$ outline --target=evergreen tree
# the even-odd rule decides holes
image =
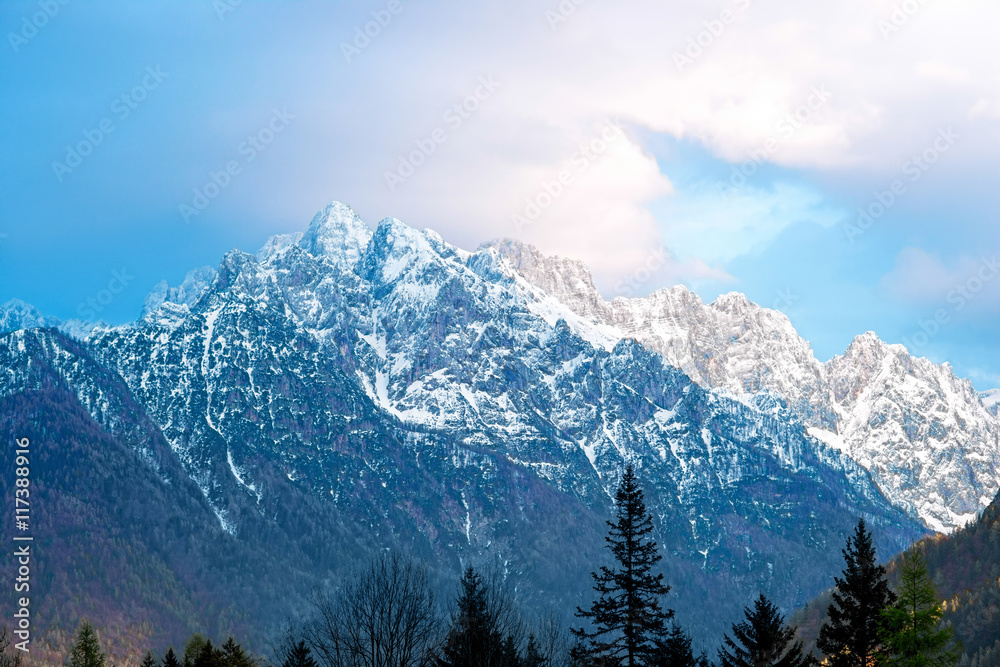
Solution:
[[[541,653],[534,633],[531,633],[529,636],[524,659],[522,662],[524,667],[543,667],[545,660]]]
[[[229,637],[223,646],[221,652],[221,658],[223,667],[255,667],[255,661],[249,656],[246,653],[240,645],[236,643],[233,637]]]
[[[199,633],[193,633],[189,638],[185,645],[183,660],[183,667],[193,667],[201,652],[206,643],[206,638]]]
[[[70,651],[68,667],[105,667],[106,657],[101,647],[98,633],[92,624],[84,619],[79,628],[76,639]]]
[[[517,654],[517,642],[512,632],[505,632],[498,614],[503,606],[496,604],[497,591],[490,591],[484,582],[482,576],[469,567],[460,581],[461,589],[454,618],[441,654],[436,663],[442,667],[515,667],[520,663]]]
[[[141,663],[140,667],[157,667],[157,662],[150,651],[147,651]]]
[[[834,578],[836,588],[832,594],[833,602],[828,609],[828,620],[821,626],[817,646],[826,656],[831,667],[869,667],[881,649],[878,633],[883,610],[895,602],[895,596],[889,588],[884,569],[877,562],[871,534],[866,528],[864,520],[860,519],[853,536],[848,538],[846,548],[842,550],[845,560],[845,566],[842,578]]]
[[[708,664],[707,658],[703,654],[696,659],[693,653],[691,636],[676,623],[672,623],[670,630],[660,644],[655,663],[656,667],[700,667]]]
[[[904,555],[900,569],[900,587],[897,601],[883,612],[883,622],[881,638],[886,648],[887,655],[882,656],[881,663],[893,667],[914,667],[954,665],[962,655],[961,645],[954,640],[954,630],[949,627],[942,627],[943,609],[928,573],[923,555],[918,549]]]
[[[169,648],[164,656],[162,663],[162,667],[181,667],[176,655],[172,647]]]
[[[801,642],[792,643],[796,632],[794,627],[784,627],[784,619],[777,609],[762,593],[754,604],[754,609],[744,608],[746,620],[732,626],[735,640],[724,634],[724,646],[717,651],[721,667],[805,667],[814,664],[814,660],[809,656],[803,654]]]
[[[282,667],[318,667],[317,663],[312,656],[309,648],[304,641],[300,640],[289,649],[281,666]]]
[[[628,466],[616,495],[616,516],[614,522],[607,522],[610,529],[606,541],[618,565],[614,569],[602,566],[599,573],[592,573],[598,598],[589,610],[577,609],[576,616],[589,620],[595,629],[575,628],[571,630],[580,642],[573,649],[572,656],[578,662],[602,661],[611,667],[620,666],[652,665],[656,660],[658,644],[666,633],[665,623],[673,616],[673,611],[661,608],[659,599],[671,590],[662,583],[663,574],[652,575],[651,570],[661,559],[656,542],[648,537],[653,529],[651,517],[646,509],[642,491],[638,485],[633,468]]]
[[[193,667],[225,667],[225,665],[222,652],[215,648],[210,640],[207,640],[202,646],[200,651],[194,661]]]

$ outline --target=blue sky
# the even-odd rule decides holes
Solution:
[[[631,294],[685,282],[707,300],[733,289],[786,313],[823,360],[843,351],[854,336],[869,329],[938,362],[947,361],[982,389],[1000,385],[1000,275],[992,268],[1000,247],[996,177],[1000,143],[1000,50],[991,46],[1000,8],[987,2],[847,1],[822,7],[788,1],[651,2],[585,0],[462,3],[455,0],[113,2],[6,1],[0,4],[0,126],[5,150],[0,155],[0,302],[17,297],[66,319],[111,282],[124,287],[99,315],[112,323],[135,318],[149,289],[163,278],[176,285],[192,267],[216,264],[229,248],[256,249],[272,234],[302,230],[316,211],[333,198],[351,204],[370,224],[391,214],[416,227],[431,227],[462,248],[507,235],[588,262],[608,297],[663,247],[672,259]],[[879,213],[859,226],[858,208]]]

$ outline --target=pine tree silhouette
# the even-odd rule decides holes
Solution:
[[[703,654],[696,659],[693,653],[691,636],[676,623],[672,623],[670,630],[660,644],[655,664],[656,667],[708,667],[707,657]]]
[[[194,662],[194,667],[225,667],[223,661],[221,652],[213,647],[211,640],[207,640],[201,648]]]
[[[834,577],[836,588],[832,594],[833,602],[828,609],[828,620],[821,626],[817,646],[826,655],[830,667],[869,667],[882,651],[878,635],[882,611],[895,602],[895,596],[889,588],[884,569],[877,562],[871,534],[866,528],[864,520],[860,519],[853,536],[848,538],[846,548],[842,550],[845,560],[845,567],[841,577]]]
[[[461,592],[457,602],[457,611],[440,657],[436,660],[439,667],[520,667],[515,638],[503,632],[490,605],[490,593],[481,575],[469,566],[461,580]]]
[[[229,637],[223,646],[220,653],[221,660],[223,667],[256,667],[255,662],[243,649],[240,644],[236,643],[233,637]]]
[[[181,667],[180,663],[172,647],[167,650],[162,661],[162,667]]]
[[[147,651],[139,667],[157,667],[157,663],[151,652]]]
[[[615,568],[601,567],[599,573],[592,573],[597,598],[588,610],[577,609],[576,616],[589,620],[594,627],[592,631],[582,628],[571,629],[580,642],[573,648],[572,656],[578,663],[601,661],[610,666],[623,665],[630,667],[655,664],[659,641],[666,635],[666,622],[673,617],[673,611],[661,608],[659,599],[670,591],[662,582],[663,574],[652,574],[652,569],[661,559],[656,542],[649,538],[653,525],[632,466],[627,467],[616,495],[616,516],[614,522],[607,522],[610,529],[606,541],[617,563]]]
[[[281,667],[318,667],[317,663],[311,655],[310,649],[305,642],[301,640],[289,650]]]
[[[746,620],[733,625],[733,633],[735,640],[724,634],[724,646],[718,650],[718,656],[721,667],[805,667],[816,663],[811,657],[803,654],[801,642],[792,643],[796,632],[794,627],[784,628],[784,620],[777,608],[761,593],[754,605],[754,609],[744,608]]]

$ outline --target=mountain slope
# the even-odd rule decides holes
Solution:
[[[772,396],[782,401],[811,428],[814,436],[841,450],[865,467],[889,498],[920,517],[931,529],[948,532],[976,516],[1000,487],[1000,422],[988,394],[984,403],[968,381],[957,378],[948,364],[939,365],[909,355],[901,345],[886,345],[871,332],[857,336],[845,354],[821,364],[784,314],[760,307],[737,293],[724,295],[707,305],[683,286],[659,290],[644,298],[616,298],[609,302],[601,297],[583,263],[541,255],[536,249],[516,241],[504,240],[488,244],[506,257],[524,279],[546,291],[580,317],[614,338],[632,337],[663,356],[702,386],[751,402],[755,396]]]
[[[966,652],[959,665],[993,666],[1000,655],[1000,493],[978,517],[962,528],[946,536],[938,535],[921,540],[914,546],[923,552],[940,599],[944,600],[945,620],[953,626]],[[799,626],[800,634],[809,647],[813,646],[831,600],[829,590],[796,612],[790,620]],[[887,568],[891,585],[897,585],[899,558],[890,561]]]
[[[898,552],[924,531],[884,497],[865,470],[838,451],[811,437],[795,416],[773,400],[737,401],[704,389],[652,350],[587,320],[527,280],[493,248],[470,254],[390,217],[372,231],[345,205],[333,204],[319,213],[304,234],[273,238],[255,255],[232,250],[215,271],[199,269],[178,288],[158,286],[136,324],[93,328],[82,345],[50,331],[20,331],[1,338],[5,352],[0,398],[14,400],[37,389],[32,370],[43,366],[102,431],[133,452],[132,459],[170,461],[165,483],[183,473],[187,497],[194,493],[200,518],[187,542],[210,543],[182,565],[168,559],[166,567],[218,572],[219,549],[256,555],[244,571],[224,573],[196,615],[218,608],[254,609],[259,618],[238,617],[264,635],[301,606],[319,581],[340,579],[356,563],[383,548],[395,548],[433,562],[445,579],[467,563],[495,564],[512,579],[529,609],[571,610],[589,595],[589,572],[604,561],[603,536],[614,490],[626,463],[635,465],[654,514],[673,606],[700,642],[714,642],[742,606],[761,589],[787,609],[816,594],[838,565],[837,548],[860,514],[880,529],[880,549]],[[261,580],[280,588],[284,596],[244,602]],[[149,517],[148,530],[159,531],[182,501],[167,499],[163,517]],[[157,612],[156,641],[169,639],[169,614]]]

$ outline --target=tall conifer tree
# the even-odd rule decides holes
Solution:
[[[181,667],[180,661],[178,659],[172,647],[167,650],[162,661],[162,667]]]
[[[299,640],[298,642],[291,646],[286,655],[281,667],[319,667],[312,656],[310,649],[303,640]]]
[[[747,607],[744,611],[746,620],[733,625],[733,639],[724,634],[724,646],[719,649],[718,656],[721,667],[806,667],[816,663],[811,657],[803,653],[801,642],[793,642],[797,628],[784,626],[784,619],[777,608],[761,593],[752,610]]]
[[[497,597],[500,593],[495,588],[490,589],[479,573],[469,566],[461,580],[461,590],[457,603],[457,609],[441,655],[437,660],[438,667],[518,667],[520,662],[517,652],[517,642],[512,633],[505,632],[498,617]]]
[[[101,647],[99,637],[93,625],[84,619],[79,628],[76,640],[71,649],[68,663],[68,667],[105,667],[106,657]]]
[[[826,655],[830,667],[869,667],[882,649],[878,634],[883,610],[895,602],[895,596],[889,588],[884,568],[878,564],[871,534],[867,529],[864,520],[860,519],[853,535],[848,538],[846,548],[842,550],[845,560],[845,567],[841,577],[834,577],[836,588],[832,595],[833,601],[828,610],[828,618],[821,627],[817,647]]]
[[[927,570],[923,555],[917,548],[904,555],[900,570],[900,587],[896,603],[884,611],[881,638],[886,648],[886,654],[881,657],[880,664],[893,667],[943,667],[956,664],[962,653],[961,645],[955,641],[953,628],[942,626],[943,608]]]
[[[588,610],[577,608],[576,616],[589,620],[594,629],[575,628],[571,631],[580,641],[571,654],[579,662],[602,662],[606,665],[632,667],[655,664],[660,643],[666,634],[666,623],[673,615],[673,611],[661,607],[659,599],[670,591],[669,587],[663,584],[663,574],[653,574],[652,569],[662,558],[655,541],[650,538],[653,526],[632,466],[627,467],[616,495],[615,520],[607,522],[610,529],[606,542],[617,564],[614,568],[603,567],[592,575],[598,597]]]

